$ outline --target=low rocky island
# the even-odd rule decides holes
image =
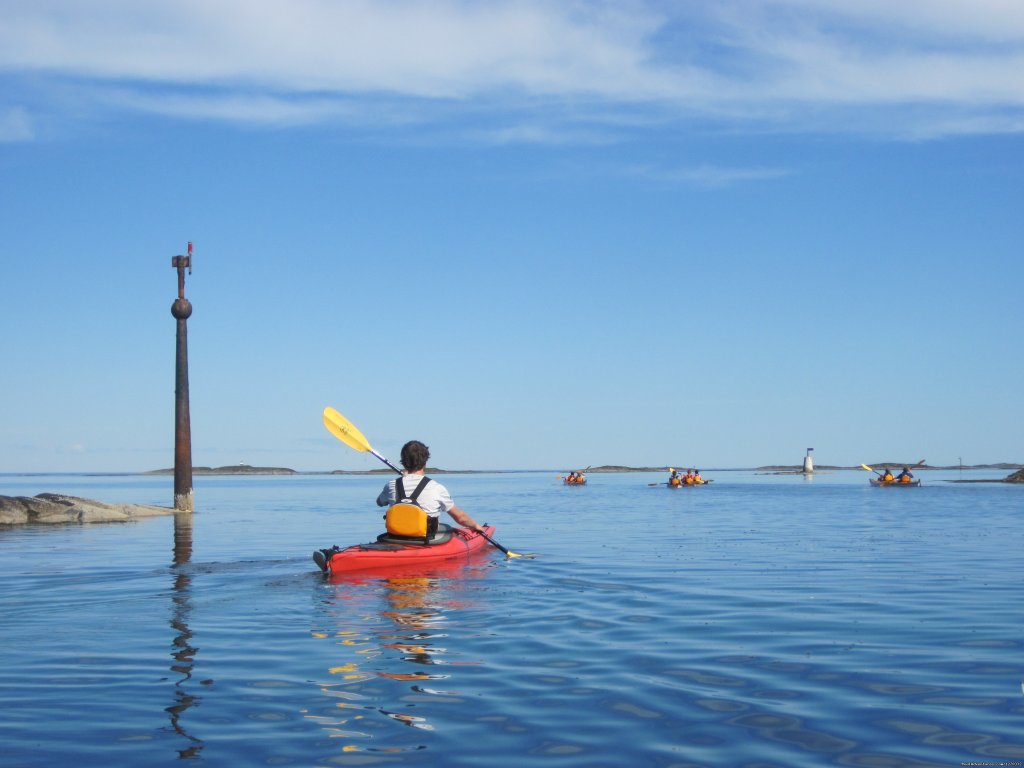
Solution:
[[[19,497],[0,496],[0,525],[125,522],[148,517],[175,514],[174,508],[136,504],[111,504],[57,493],[42,493],[34,497]]]
[[[214,468],[201,466],[192,468],[192,475],[290,475],[299,474],[296,470],[279,467],[255,467],[245,464],[239,464]],[[175,470],[170,468],[149,471],[145,474],[153,475],[173,475]]]

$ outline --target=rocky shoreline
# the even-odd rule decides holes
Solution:
[[[1024,468],[1023,468],[1012,474],[1005,479],[1005,482],[1014,483],[1024,483]]]
[[[142,518],[175,514],[174,508],[136,504],[111,504],[57,493],[41,493],[34,497],[18,497],[0,496],[0,525],[35,524],[46,524],[126,522]]]

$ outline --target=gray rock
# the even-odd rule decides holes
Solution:
[[[174,514],[174,508],[134,504],[111,504],[62,494],[42,493],[34,497],[16,497],[0,496],[0,525],[122,522],[153,516]]]

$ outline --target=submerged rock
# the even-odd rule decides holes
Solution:
[[[34,497],[18,497],[0,496],[0,525],[118,522],[123,522],[146,517],[174,514],[174,508],[136,504],[111,504],[62,494],[42,493]]]

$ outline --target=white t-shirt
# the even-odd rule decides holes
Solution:
[[[448,512],[455,505],[447,489],[436,480],[430,479],[417,498],[416,503],[431,517],[439,517],[441,512]],[[396,494],[397,478],[387,483],[377,499],[377,504],[382,507],[390,506],[398,501]],[[402,481],[406,497],[410,496],[424,476],[417,474],[403,476]]]

